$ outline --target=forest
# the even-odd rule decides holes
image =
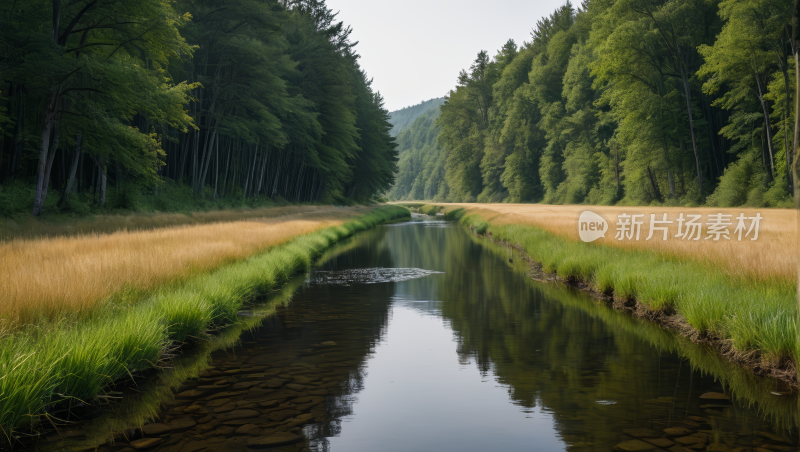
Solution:
[[[365,202],[386,191],[392,185],[398,156],[383,100],[358,62],[350,27],[344,26],[322,0],[149,0],[126,2],[113,0],[0,0],[0,215],[68,211],[83,213],[111,208],[177,210],[201,201],[223,205],[246,205],[265,200],[345,204]]]
[[[407,107],[390,113],[390,117],[389,121],[393,126],[390,132],[395,137],[401,132],[411,126],[418,117],[432,109],[438,109],[444,102],[444,98],[434,98],[412,106]]]
[[[785,0],[585,0],[577,9],[569,2],[535,24],[529,41],[519,45],[511,39],[492,57],[482,50],[466,70],[462,70],[439,111],[424,114],[397,136],[400,156],[398,179],[389,194],[390,199],[421,199],[457,202],[540,202],[549,204],[762,206],[785,207],[793,206],[792,155],[795,118],[795,47],[792,36],[793,1]]]

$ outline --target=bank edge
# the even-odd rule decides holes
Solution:
[[[695,342],[709,344],[728,359],[750,369],[758,375],[779,379],[792,386],[798,387],[797,363],[800,356],[797,295],[796,289],[773,281],[735,280],[711,263],[680,259],[644,251],[628,250],[567,240],[534,226],[511,224],[493,224],[491,220],[459,208],[445,212],[445,218],[458,221],[478,234],[490,236],[493,240],[510,244],[526,254],[544,273],[555,274],[561,281],[598,294],[611,301],[615,309],[623,309],[677,331]],[[446,210],[443,206],[427,205],[419,208],[421,213],[434,214]]]
[[[379,224],[410,216],[407,208],[398,206],[385,206],[343,224],[295,238],[264,253],[224,267],[211,273],[194,277],[179,287],[166,289],[135,305],[123,306],[109,304],[90,320],[44,326],[33,326],[0,340],[0,424],[5,440],[9,442],[16,431],[33,428],[44,417],[56,407],[87,402],[99,396],[108,385],[142,370],[157,367],[163,358],[182,344],[200,338],[208,331],[236,322],[238,310],[257,295],[275,290],[288,281],[291,276],[307,269],[322,252],[337,241]]]

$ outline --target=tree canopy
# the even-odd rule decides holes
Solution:
[[[437,147],[420,142],[435,158],[414,147],[403,155],[391,198],[467,202],[538,202],[562,204],[624,204],[789,206],[792,202],[791,145],[795,77],[791,39],[792,3],[787,0],[586,0],[577,9],[569,2],[535,24],[529,41],[520,44],[510,40],[492,56],[482,50],[446,97],[433,132],[439,135]],[[411,180],[435,172],[443,174],[443,180],[434,191],[419,191]],[[428,123],[417,121],[407,133],[410,138],[429,128]]]
[[[384,101],[359,63],[350,29],[320,0],[146,0],[128,3],[114,0],[36,0],[23,2],[0,0],[1,80],[0,89],[0,165],[1,191],[14,187],[23,191],[36,216],[46,207],[48,187],[62,194],[59,208],[68,208],[67,192],[79,192],[100,207],[106,203],[106,182],[114,184],[117,203],[125,203],[119,192],[156,192],[163,185],[188,186],[196,197],[216,199],[266,197],[332,203],[364,202],[386,191],[393,183],[397,157]]]

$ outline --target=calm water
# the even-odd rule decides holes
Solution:
[[[91,437],[111,427],[107,418],[129,419],[119,410],[78,426],[77,440],[102,445],[99,450],[120,451],[131,441],[155,439],[149,450],[247,450],[273,444],[269,450],[354,452],[367,451],[607,451],[638,436],[663,436],[663,429],[677,427],[688,429],[657,443],[667,449],[679,438],[695,450],[796,450],[797,398],[771,381],[757,379],[720,359],[711,352],[659,328],[608,308],[605,303],[559,285],[534,281],[519,255],[438,220],[377,227],[333,248],[301,283],[291,302],[279,305],[276,314],[244,334],[236,347],[206,353],[201,350],[177,363],[175,374],[205,369],[199,378],[187,380],[170,392],[163,383],[137,388],[139,417],[156,417],[155,422],[173,427],[163,433],[129,433],[112,444]],[[734,400],[700,398],[709,392],[726,394]],[[286,438],[283,444],[263,442],[270,438]],[[39,449],[56,448],[52,441]]]

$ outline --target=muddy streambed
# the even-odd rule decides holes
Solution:
[[[374,228],[334,247],[310,274],[297,279],[274,306],[275,314],[261,320],[258,310],[242,313],[243,324],[215,345],[201,346],[175,360],[173,369],[108,394],[108,402],[97,408],[80,408],[57,433],[49,433],[31,447],[36,450],[165,451],[185,452],[250,450],[359,452],[364,451],[604,451],[617,450],[798,451],[798,397],[771,380],[759,379],[716,356],[714,352],[566,287],[531,279],[530,269],[516,252],[481,239],[454,225],[428,217],[418,217],[412,222]]]

